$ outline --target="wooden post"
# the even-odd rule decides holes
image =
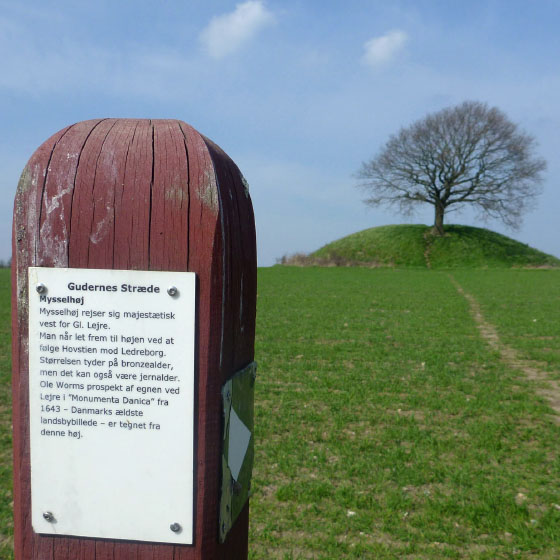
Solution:
[[[15,559],[20,560],[145,560],[246,559],[248,544],[248,503],[221,545],[218,528],[222,459],[222,387],[228,379],[253,361],[256,296],[256,251],[253,213],[246,183],[235,164],[221,149],[184,122],[167,120],[101,119],[81,122],[59,131],[37,149],[23,171],[16,195],[13,226],[13,391]],[[193,272],[197,274],[194,420],[194,541],[192,545],[168,544],[37,534],[31,524],[28,328],[29,296],[28,267],[38,267]],[[119,508],[117,490],[113,507]]]

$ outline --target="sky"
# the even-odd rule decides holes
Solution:
[[[355,176],[362,162],[376,155],[391,134],[434,111],[472,99],[497,107],[538,141],[537,154],[549,161],[542,194],[517,231],[508,230],[498,222],[483,222],[470,210],[449,217],[451,222],[487,227],[560,257],[560,193],[556,178],[560,176],[560,2],[556,0],[449,0],[249,0],[242,2],[219,0],[119,0],[73,1],[0,0],[0,195],[5,202],[0,208],[0,260],[10,258],[12,207],[19,176],[34,150],[55,132],[72,123],[93,118],[176,118],[188,123],[222,147],[237,164],[248,181],[256,217],[259,266],[271,266],[284,255],[315,250],[326,243],[369,227],[398,223],[433,223],[433,210],[428,206],[405,218],[392,209],[366,207]]]

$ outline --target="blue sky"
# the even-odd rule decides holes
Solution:
[[[431,112],[471,99],[497,106],[539,142],[538,153],[549,162],[542,197],[516,233],[495,222],[482,223],[469,211],[452,217],[452,222],[489,227],[560,257],[560,193],[556,180],[560,173],[560,41],[557,27],[560,20],[560,4],[557,0],[383,1],[252,0],[240,2],[198,0],[72,1],[0,1],[0,123],[0,193],[7,203],[0,209],[0,259],[7,259],[11,252],[11,211],[18,178],[30,155],[47,137],[70,123],[97,117],[178,118],[185,121],[216,142],[235,160],[249,182],[256,216],[260,266],[267,266],[286,253],[311,251],[330,241],[368,227],[400,222],[431,223],[433,218],[430,206],[406,219],[391,210],[366,208],[353,176],[363,162],[374,155],[392,133]]]

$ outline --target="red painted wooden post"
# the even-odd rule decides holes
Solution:
[[[222,434],[222,385],[235,373],[253,361],[256,295],[256,253],[253,211],[244,180],[233,161],[218,147],[184,122],[173,120],[102,119],[82,122],[59,131],[36,150],[22,173],[15,202],[13,229],[13,383],[15,556],[17,560],[231,560],[247,558],[248,503],[222,545],[218,539]],[[28,333],[29,290],[27,273],[30,266],[99,269],[168,271],[188,271],[197,273],[197,299],[195,385],[195,450],[194,545],[183,545],[110,540],[36,534],[31,524]]]

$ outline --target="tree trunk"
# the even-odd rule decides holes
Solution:
[[[440,204],[435,204],[435,220],[434,225],[432,229],[432,234],[438,236],[442,236],[445,234],[443,225],[444,219],[444,215],[445,207]]]

